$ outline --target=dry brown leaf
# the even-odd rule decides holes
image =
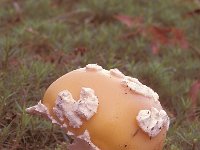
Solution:
[[[132,29],[132,28],[136,28],[136,31],[129,30],[131,31],[122,35],[121,35],[119,39],[128,39],[133,38],[136,36],[141,36],[149,39],[151,43],[151,50],[152,54],[157,55],[160,51],[162,46],[177,46],[183,49],[187,49],[189,47],[189,43],[183,30],[180,29],[175,27],[166,27],[154,25],[146,26],[143,21],[143,18],[141,17],[133,17],[121,14],[117,14],[119,15],[115,15],[114,18],[119,21],[125,25],[129,28]]]
[[[146,32],[147,32],[153,44],[152,45],[152,49],[151,49],[153,54],[158,54],[160,52],[160,48],[162,45],[165,46],[178,46],[182,48],[183,49],[187,49],[189,46],[189,44],[183,31],[183,30],[177,28],[171,27],[172,28],[166,27],[150,26],[152,27],[147,28]]]
[[[200,80],[195,81],[193,84],[192,84],[190,89],[189,92],[189,97],[191,101],[191,109],[189,113],[190,117],[189,119],[194,119],[195,117],[195,110],[197,106],[198,95],[200,94]]]
[[[191,87],[189,92],[189,96],[191,100],[192,104],[192,106],[196,107],[198,95],[200,92],[200,80],[198,80],[194,82]]]
[[[185,14],[183,16],[184,19],[193,17],[197,15],[200,15],[200,9],[198,9],[200,8],[196,9],[192,11],[188,12]]]
[[[176,45],[177,45],[182,48],[185,49],[187,49],[189,46],[189,44],[183,31],[183,30],[175,28],[171,28],[171,32],[172,36],[171,41],[170,43]]]
[[[115,15],[114,18],[122,23],[128,27],[128,28],[137,27],[141,26],[143,23],[143,18],[141,17],[131,17],[126,15],[120,14],[119,15]]]

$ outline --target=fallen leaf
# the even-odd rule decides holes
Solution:
[[[189,44],[183,31],[183,30],[175,28],[172,28],[171,31],[172,35],[171,42],[169,43],[176,45],[177,45],[182,48],[185,49],[187,49],[189,46]]]
[[[127,26],[128,28],[137,27],[143,24],[143,18],[141,17],[131,17],[126,15],[120,14],[119,15],[115,15],[114,18],[119,21],[123,24]]]
[[[188,119],[194,119],[195,117],[195,110],[197,106],[198,97],[200,93],[200,80],[198,80],[196,81],[192,84],[190,89],[189,92],[189,97],[191,101],[191,110],[188,112],[190,112],[189,115],[190,113],[190,118]]]
[[[173,27],[165,27],[151,26],[145,30],[150,38],[151,42],[153,43],[152,45],[152,49],[151,49],[153,54],[158,54],[162,45],[165,46],[177,46],[183,49],[187,49],[189,46],[189,44],[183,31],[183,30]]]
[[[75,55],[79,55],[79,53],[82,57],[84,55],[86,51],[87,51],[89,50],[85,47],[78,47],[74,49],[74,53]]]
[[[119,21],[126,26],[131,29],[135,28],[137,29],[133,32],[132,30],[127,33],[121,35],[119,39],[131,39],[135,37],[136,36],[140,36],[149,39],[151,44],[151,48],[152,54],[157,55],[160,51],[163,45],[164,46],[177,46],[183,49],[187,49],[189,47],[189,43],[183,30],[180,29],[175,27],[169,27],[153,25],[145,25],[142,17],[133,17],[121,14],[117,14],[119,15],[115,15],[114,18]]]
[[[200,9],[199,8],[192,11],[188,12],[182,16],[184,17],[182,18],[187,18],[194,17],[196,15],[200,15]]]
[[[200,80],[198,80],[194,82],[191,87],[189,92],[189,96],[192,102],[192,106],[196,106],[198,95],[200,92]]]
[[[152,40],[164,45],[169,43],[169,34],[171,31],[171,29],[170,28],[162,27],[154,26],[152,26],[148,28],[147,31],[151,37]]]

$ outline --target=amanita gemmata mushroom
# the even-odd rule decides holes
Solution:
[[[66,74],[55,81],[50,86],[46,91],[42,100],[36,105],[25,110],[31,114],[37,114],[47,118],[64,129],[68,135],[70,135],[75,139],[73,143],[68,145],[66,149],[73,150],[162,150],[163,144],[169,125],[169,118],[159,102],[159,96],[150,88],[139,82],[138,79],[126,76],[117,69],[106,70],[95,64],[88,64],[86,67],[75,70]]]

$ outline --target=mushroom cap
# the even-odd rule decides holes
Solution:
[[[122,82],[124,76],[117,71],[119,70],[114,70],[108,71],[100,68],[95,70],[90,65],[89,68],[81,68],[68,73],[64,75],[51,84],[46,91],[42,100],[42,102],[48,109],[50,114],[57,122],[61,123],[53,111],[56,101],[58,95],[61,91],[68,90],[76,101],[80,98],[80,92],[82,87],[90,88],[94,90],[95,94],[98,98],[99,103],[97,112],[91,119],[87,120],[82,119],[84,123],[78,128],[76,128],[69,126],[69,121],[65,118],[64,123],[68,126],[66,132],[70,131],[76,136],[83,134],[87,130],[90,136],[90,139],[95,146],[102,150],[162,150],[164,140],[166,135],[167,128],[165,125],[155,137],[151,137],[140,128],[136,119],[137,116],[140,110],[151,110],[152,106],[158,110],[162,110],[162,106],[160,105],[159,101],[140,93],[134,91],[130,88],[123,85]]]

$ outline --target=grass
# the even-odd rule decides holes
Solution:
[[[188,15],[190,17],[182,17],[187,13],[199,8],[199,4],[193,1],[181,0],[168,1],[156,0],[141,1],[131,0],[122,1],[118,0],[54,0],[39,0],[36,2],[32,0],[13,1],[9,0],[1,0],[0,3],[0,149],[54,149],[59,150],[65,148],[68,138],[63,131],[49,122],[37,117],[26,115],[25,108],[36,103],[41,99],[46,88],[56,79],[60,76],[74,69],[89,63],[97,63],[108,69],[116,67],[123,71],[125,74],[139,78],[145,84],[153,88],[160,96],[160,101],[171,117],[171,123],[165,144],[164,149],[169,150],[197,150],[200,146],[200,93],[197,98],[195,108],[196,116],[192,121],[188,118],[191,108],[191,97],[187,96],[193,82],[200,79],[200,51],[199,34],[200,18],[199,14]],[[117,14],[123,14],[135,17],[142,16],[144,20],[143,24],[146,26],[153,25],[168,27],[175,27],[184,31],[189,44],[188,48],[184,49],[176,45],[163,45],[160,51],[157,55],[153,54],[151,50],[151,43],[150,39],[143,35],[139,35],[125,39],[120,38],[123,35],[135,31],[135,28],[128,28],[112,17]]]

